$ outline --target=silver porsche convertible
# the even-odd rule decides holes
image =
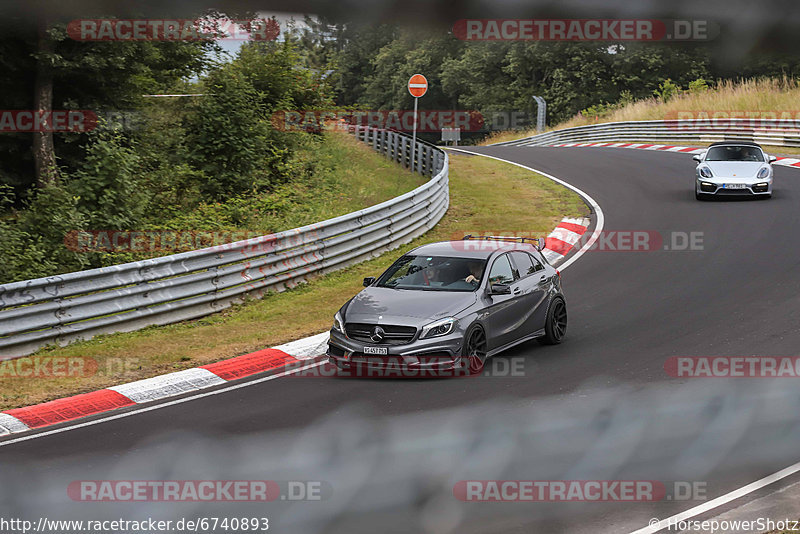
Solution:
[[[726,196],[724,195],[770,198],[772,194],[773,180],[772,162],[776,160],[775,156],[768,156],[758,144],[744,141],[726,141],[711,144],[706,151],[692,157],[697,162],[695,179],[696,199],[702,200],[715,196]]]

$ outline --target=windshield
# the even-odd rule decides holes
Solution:
[[[750,146],[743,146],[734,145],[730,146],[719,146],[710,148],[705,161],[735,161],[758,162],[763,162],[764,160],[762,152],[759,148]]]
[[[423,256],[407,255],[402,257],[379,278],[376,286],[400,289],[436,291],[474,291],[480,284],[486,264],[486,260],[471,258],[459,258],[435,256]]]

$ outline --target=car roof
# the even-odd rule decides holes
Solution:
[[[750,141],[743,141],[729,140],[727,141],[715,142],[710,144],[709,148],[717,146],[724,146],[728,145],[728,146],[732,145],[737,146],[747,146],[756,147],[763,150],[761,146],[757,143]]]
[[[531,243],[504,242],[498,241],[476,240],[458,240],[439,242],[423,245],[412,250],[407,254],[418,255],[439,256],[465,258],[488,259],[495,251],[511,251],[518,250],[528,252],[533,252],[537,250]]]

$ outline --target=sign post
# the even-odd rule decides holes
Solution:
[[[426,93],[428,88],[428,83],[426,78],[421,74],[413,74],[408,82],[408,88],[409,92],[414,98],[414,115],[412,141],[412,152],[411,163],[413,168],[414,159],[416,155],[416,135],[418,111],[418,99]]]
[[[543,97],[537,96],[532,96],[537,105],[537,118],[536,129],[537,133],[543,132],[545,128],[546,116],[546,102]]]

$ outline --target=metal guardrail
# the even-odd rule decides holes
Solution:
[[[378,151],[416,172],[432,178],[425,184],[403,195],[368,208],[307,226],[238,242],[167,256],[96,269],[0,285],[0,360],[26,355],[47,344],[64,344],[104,333],[136,330],[151,325],[161,325],[204,316],[224,309],[238,301],[294,286],[310,277],[343,268],[405,244],[433,227],[447,211],[449,204],[448,155],[434,146],[417,140],[416,150],[412,151],[410,138],[399,133],[365,127],[353,127],[351,132]]]
[[[646,142],[661,143],[680,142],[708,143],[727,140],[745,140],[767,145],[794,147],[800,147],[800,122],[793,120],[769,119],[697,119],[636,121],[601,123],[552,131],[517,140],[498,143],[492,146],[541,146],[566,143],[603,142]]]

